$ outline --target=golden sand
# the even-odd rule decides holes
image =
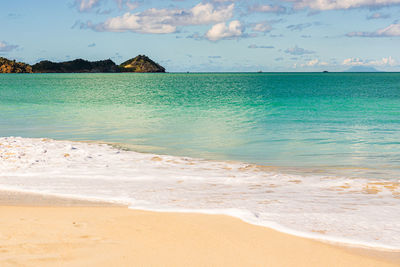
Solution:
[[[266,228],[248,224],[238,219],[221,215],[210,215],[183,213],[161,213],[132,210],[125,207],[114,207],[102,205],[87,207],[77,207],[77,201],[59,200],[21,194],[14,198],[14,204],[23,204],[24,199],[30,199],[30,203],[38,203],[37,207],[17,206],[3,206],[6,198],[2,192],[0,199],[0,239],[0,266],[300,266],[400,266],[399,253],[380,253],[376,251],[350,249],[282,233]],[[43,207],[46,201],[61,207]],[[88,205],[83,201],[80,205]]]

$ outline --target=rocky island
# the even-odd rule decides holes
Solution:
[[[161,72],[165,72],[165,68],[156,63],[145,55],[140,55],[132,59],[128,60],[124,62],[120,65],[119,66],[122,72],[150,72],[154,73]]]
[[[31,66],[24,63],[9,60],[4,58],[0,58],[0,73],[110,73],[129,72],[152,73],[165,73],[165,68],[163,67],[144,55],[140,55],[125,62],[120,65],[117,65],[110,59],[98,61],[89,61],[82,59],[76,59],[71,61],[61,62],[53,62],[45,60]]]
[[[76,59],[76,60],[57,63],[49,61],[42,61],[32,66],[34,73],[100,73],[119,72],[118,66],[110,59],[106,60],[98,61],[91,62],[86,60],[80,59]]]
[[[0,73],[32,73],[32,67],[29,65],[21,62],[17,62],[14,60],[9,60],[5,58],[1,57],[0,58]]]

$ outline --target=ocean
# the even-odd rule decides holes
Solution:
[[[229,214],[251,223],[268,226],[292,234],[339,242],[390,249],[400,249],[400,73],[197,73],[190,74],[171,73],[167,74],[0,74],[0,188],[128,203],[133,208],[166,211],[188,211]]]

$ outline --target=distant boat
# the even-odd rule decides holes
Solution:
[[[258,73],[262,73],[264,71],[259,70],[261,71],[258,71]]]
[[[327,70],[323,71],[323,73],[328,73],[330,71],[325,71]]]

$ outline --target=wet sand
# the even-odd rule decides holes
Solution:
[[[45,197],[40,195],[0,191],[0,266],[7,266],[400,266],[400,254],[363,249],[349,248],[284,234],[267,228],[248,224],[238,219],[222,215],[210,215],[186,213],[164,213],[134,210],[125,207],[103,202],[94,202],[52,197]]]

